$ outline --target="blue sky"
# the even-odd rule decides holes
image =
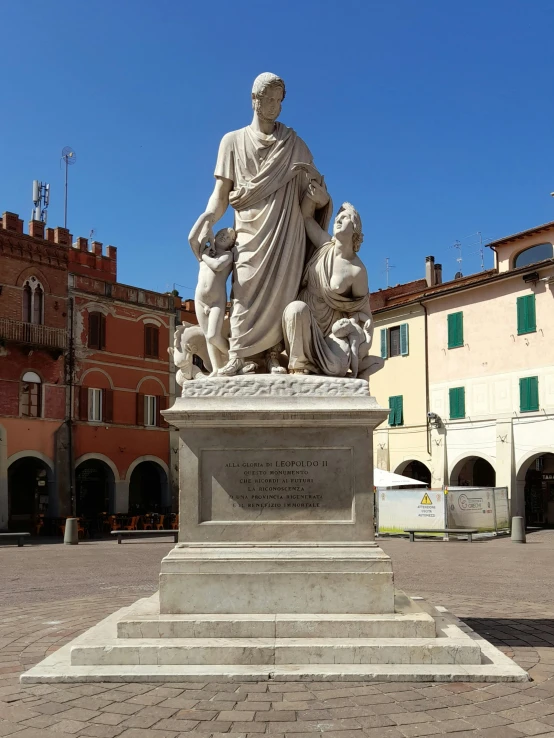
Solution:
[[[390,284],[422,277],[425,255],[434,254],[448,280],[458,268],[455,241],[461,241],[464,275],[480,269],[479,230],[485,242],[554,219],[554,109],[552,48],[553,0],[281,0],[277,3],[249,0],[190,2],[183,0],[91,0],[84,2],[28,0],[2,3],[2,114],[0,118],[0,209],[18,212],[27,222],[31,211],[31,185],[35,178],[52,184],[48,226],[63,225],[63,171],[60,167],[61,148],[70,144],[78,155],[70,172],[69,227],[74,236],[89,236],[118,247],[119,281],[161,291],[177,286],[183,296],[192,296],[197,269],[186,235],[209,199],[219,138],[225,133],[251,122],[250,88],[254,77],[262,71],[272,71],[284,77],[288,90],[280,119],[299,133],[310,148],[337,207],[344,200],[352,201],[361,213],[365,240],[360,254],[368,267],[371,290],[386,286],[385,257],[390,257]],[[220,224],[231,223],[230,210]],[[485,266],[493,265],[486,249]]]

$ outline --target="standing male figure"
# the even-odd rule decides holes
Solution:
[[[197,256],[209,240],[213,244],[213,226],[224,214],[229,204],[234,208],[236,237],[231,298],[229,362],[217,374],[227,376],[235,375],[244,367],[246,359],[264,353],[268,372],[283,372],[277,358],[282,338],[282,315],[286,306],[297,298],[306,256],[306,231],[300,205],[310,180],[304,170],[292,166],[297,163],[312,164],[312,156],[307,146],[294,130],[277,121],[285,94],[284,81],[272,73],[263,73],[255,79],[252,91],[253,119],[249,126],[226,134],[221,141],[215,171],[216,183],[205,212],[198,219],[189,236],[189,241]],[[326,229],[333,206],[330,202],[316,213],[316,219]]]

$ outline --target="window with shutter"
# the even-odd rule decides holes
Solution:
[[[396,326],[389,329],[389,356],[392,357],[401,355],[400,332],[400,326]]]
[[[144,330],[144,356],[150,358],[159,358],[158,348],[159,350],[159,330],[156,326],[150,325],[145,325]]]
[[[89,395],[88,400],[88,421],[102,422],[103,418],[103,389],[89,388],[88,391]]]
[[[87,387],[81,386],[79,389],[79,414],[78,416],[80,420],[88,420],[88,413],[89,393]]]
[[[465,387],[459,387],[457,388],[450,388],[449,393],[450,419],[458,419],[465,418]]]
[[[153,426],[157,425],[157,397],[150,395],[144,395],[144,426]]]
[[[164,396],[160,396],[156,399],[158,399],[158,425],[165,428],[169,427],[169,425],[161,414],[161,411],[168,408],[168,397]]]
[[[389,426],[398,426],[403,425],[403,396],[390,396],[389,399],[389,407],[390,411],[389,416]]]
[[[88,347],[98,349],[100,348],[100,313],[89,313],[89,322],[88,343]]]
[[[93,349],[102,350],[105,348],[106,332],[106,318],[102,313],[92,312],[89,315],[88,347]]]
[[[463,325],[463,312],[452,313],[447,316],[448,326],[448,348],[450,349],[464,346]]]
[[[520,412],[530,412],[539,410],[538,381],[538,376],[522,378],[519,380],[520,388]]]
[[[400,352],[402,356],[408,355],[409,351],[409,336],[408,325],[409,324],[405,323],[400,325]]]
[[[145,396],[144,394],[137,393],[136,398],[136,425],[144,425]]]
[[[113,423],[113,399],[114,393],[112,389],[107,389],[103,391],[104,398],[103,417],[103,421],[109,423]]]
[[[388,358],[388,335],[387,337],[388,330],[384,327],[380,332],[381,358],[385,359]]]
[[[518,335],[524,334],[532,332],[536,332],[536,317],[535,294],[523,296],[517,298],[517,327]]]

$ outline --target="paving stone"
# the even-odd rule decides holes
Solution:
[[[2,720],[0,723],[0,736],[5,737],[3,736],[13,735],[18,732],[25,728],[25,724],[18,724]]]
[[[83,722],[81,722],[74,720],[68,720],[62,719],[62,720],[50,726],[49,730],[61,733],[65,733],[74,734],[79,732],[85,727]]]
[[[390,717],[394,722],[395,724],[400,725],[415,723],[432,722],[433,718],[428,714],[424,712],[418,713],[419,712],[411,713],[408,712],[404,713],[391,713]]]
[[[205,711],[199,710],[193,709],[195,710],[181,710],[174,714],[172,719],[182,720],[186,720],[209,721],[213,720],[218,715],[218,711]]]
[[[265,733],[267,729],[267,723],[245,722],[238,721],[232,723],[231,732],[246,732],[249,734],[254,734]]]
[[[106,725],[92,724],[90,725],[86,725],[79,734],[79,736],[87,736],[87,738],[115,738],[122,733],[124,729],[122,726],[116,727]]]
[[[123,714],[112,713],[108,712],[103,712],[105,713],[101,713],[96,717],[91,719],[91,722],[95,724],[99,724],[115,726],[123,722],[127,716]]]
[[[440,735],[444,734],[441,730],[440,723],[419,723],[415,724],[401,726],[399,729],[406,738],[417,738],[425,736]]]
[[[105,712],[115,713],[125,715],[131,715],[136,713],[143,709],[144,709],[142,705],[138,705],[127,702],[115,702],[105,707],[102,711]]]
[[[226,710],[220,712],[218,716],[219,721],[245,722],[249,722],[253,720],[255,713],[253,712],[233,710]],[[267,712],[266,714],[271,714]]]
[[[295,711],[271,711],[261,711],[255,713],[255,720],[258,722],[288,722],[296,720],[296,715]]]
[[[158,730],[144,729],[129,729],[120,734],[120,738],[175,738],[179,735],[177,732],[162,729]]]
[[[155,726],[155,729],[164,730],[177,733],[191,731],[200,725],[199,721],[193,720],[176,720],[172,718],[160,720]],[[214,728],[214,730],[219,730],[219,728]]]

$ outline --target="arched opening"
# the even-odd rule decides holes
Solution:
[[[23,321],[29,323],[42,324],[44,316],[44,292],[41,283],[33,276],[26,280],[23,289]]]
[[[98,459],[89,459],[80,463],[75,472],[76,486],[77,516],[90,520],[99,520],[103,515],[113,512],[115,482],[113,472],[107,464]]]
[[[27,456],[16,460],[10,466],[8,470],[8,530],[16,532],[29,532],[36,535],[42,526],[43,519],[48,516],[48,511],[53,480],[50,467],[42,460],[31,456]]]
[[[35,372],[29,371],[24,374],[21,381],[20,390],[20,414],[24,417],[42,417],[42,404],[41,379]]]
[[[524,250],[517,255],[514,260],[514,268],[526,266],[547,259],[552,258],[554,254],[553,245],[550,243],[541,243],[530,247]]]
[[[520,471],[519,478],[524,474],[524,492],[526,524],[532,526],[554,526],[554,453],[545,453],[528,462],[527,468]]]
[[[496,473],[494,467],[486,460],[480,457],[470,456],[458,462],[452,471],[450,481],[453,486],[465,486],[492,487],[496,486]]]
[[[427,466],[418,460],[411,460],[398,467],[396,473],[424,483],[429,487],[431,486],[431,472]]]
[[[168,482],[165,470],[158,464],[152,461],[143,461],[136,466],[131,475],[129,486],[129,515],[143,515],[149,513],[161,513],[166,511],[168,490]]]

